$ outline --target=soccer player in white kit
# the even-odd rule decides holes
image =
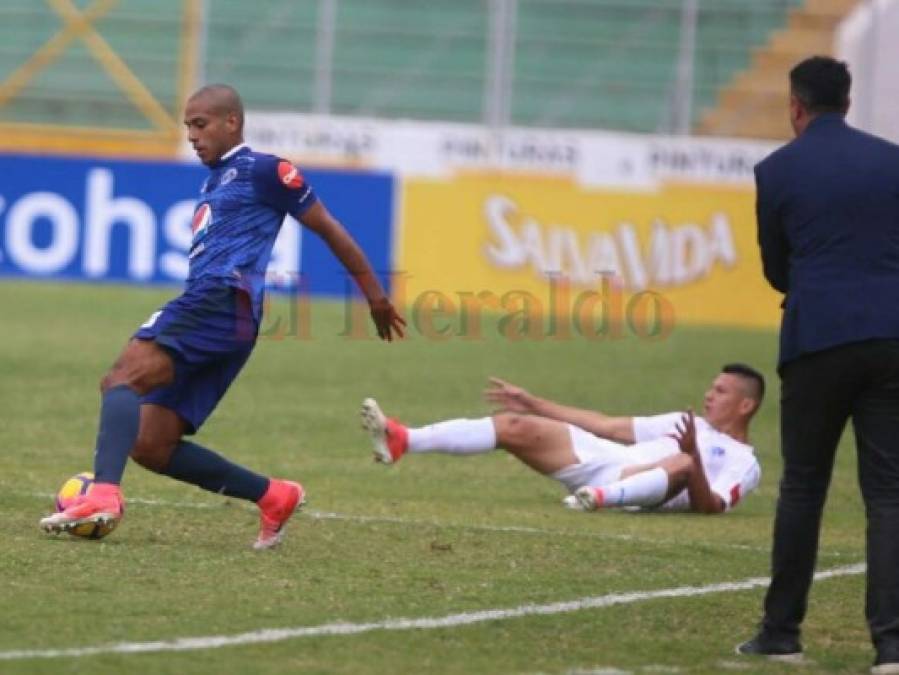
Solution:
[[[374,399],[365,399],[362,408],[362,425],[371,435],[376,460],[390,465],[406,454],[434,452],[458,455],[474,455],[502,448],[533,469],[562,483],[571,494],[563,501],[569,507],[587,510],[623,506],[720,514],[732,508],[759,484],[761,470],[748,437],[749,423],[764,398],[764,376],[744,363],[725,364],[704,395],[703,417],[694,417],[692,411],[649,416],[611,416],[599,412],[575,408],[535,396],[522,388],[492,377],[484,397],[500,409],[494,416],[477,419],[453,419],[413,429],[385,416]]]

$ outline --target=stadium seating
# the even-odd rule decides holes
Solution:
[[[519,5],[513,122],[546,126],[604,127],[637,131],[664,131],[671,128],[671,103],[676,82],[675,73],[680,43],[681,2],[676,0],[637,0],[633,2],[614,0],[572,3],[572,11],[560,12],[549,2],[534,0],[522,0]],[[748,64],[750,49],[765,40],[771,30],[784,22],[786,11],[794,2],[772,2],[740,3],[730,0],[700,2],[697,26],[693,108],[694,116],[715,98],[717,90]]]
[[[242,0],[216,0],[207,4],[207,23],[204,30],[205,44],[202,80],[209,82],[227,82],[237,87],[250,105],[258,109],[295,110],[309,110],[313,106],[317,12],[316,3],[265,0],[249,3]]]
[[[742,136],[760,138],[785,139],[792,137],[785,110],[785,103],[788,90],[786,72],[796,63],[811,54],[828,54],[832,52],[834,32],[840,21],[858,4],[858,0],[807,0],[802,6],[792,10],[785,25],[771,33],[768,40],[752,52],[749,66],[718,91],[715,105],[710,105],[703,113],[695,129],[700,133],[724,136]]]
[[[334,80],[333,111],[344,114],[472,121],[481,119],[485,66],[487,17],[484,3],[477,0],[436,0],[425,3],[411,3],[400,0],[341,0],[339,4],[333,68]]]
[[[13,72],[26,73],[21,86],[0,93],[0,121],[6,121],[140,129],[151,128],[153,124],[103,68],[82,39],[74,37],[31,73],[39,49],[62,31],[65,22],[45,4],[22,0],[5,0],[0,7],[0,82],[8,82]],[[177,101],[177,92],[181,12],[175,12],[168,16],[159,10],[154,0],[130,0],[113,6],[92,24],[103,40],[100,49],[125,63],[136,78],[166,110],[173,114]]]
[[[517,0],[514,21],[515,31],[509,114],[511,124],[530,126],[604,128],[643,132],[671,130],[683,0]],[[423,4],[402,0],[337,0],[329,97],[324,108],[336,114],[472,121],[484,120],[490,24],[489,4],[480,0],[431,0]],[[250,108],[307,111],[315,110],[320,2],[212,0],[206,3],[206,23],[192,36],[191,47],[200,55],[199,80],[231,82],[241,90]],[[60,55],[14,91],[0,89],[0,120],[146,130],[159,125],[136,104],[134,92],[116,83],[77,37]],[[692,113],[695,121],[719,101],[719,91],[750,65],[752,57],[802,0],[699,0]],[[97,31],[177,124],[181,75],[183,3],[177,1],[129,0],[114,4],[94,23]],[[0,6],[0,81],[7,79],[64,25],[48,5],[27,0],[5,0]]]

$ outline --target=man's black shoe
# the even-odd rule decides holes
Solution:
[[[874,675],[899,675],[899,645],[890,643],[882,644],[877,650],[877,656],[873,667],[870,672]]]
[[[736,646],[736,654],[741,655],[760,656],[779,661],[798,661],[802,659],[802,647],[798,639],[789,637],[781,638],[773,638],[763,632],[759,632],[755,637]]]

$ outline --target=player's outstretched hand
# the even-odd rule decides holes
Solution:
[[[698,447],[696,441],[695,416],[692,408],[689,408],[683,415],[680,421],[676,426],[676,432],[671,435],[677,440],[681,451],[689,455],[694,456],[698,454]]]
[[[404,336],[404,329],[406,322],[398,313],[387,297],[370,302],[370,309],[371,315],[379,336],[383,340],[392,341],[394,336],[401,338]]]
[[[498,407],[498,411],[524,413],[531,412],[531,405],[532,397],[529,392],[522,388],[495,377],[490,377],[488,386],[484,392],[484,399]]]

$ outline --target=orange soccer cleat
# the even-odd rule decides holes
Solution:
[[[260,509],[260,532],[252,547],[257,550],[264,550],[277,545],[282,541],[285,527],[294,512],[305,504],[305,491],[299,483],[271,478],[268,490],[257,503]]]
[[[361,413],[362,421],[362,427],[372,436],[373,448],[376,461],[386,464],[396,463],[405,453],[408,447],[408,429],[400,423],[394,419],[388,418],[383,414],[375,400],[370,397],[363,401]]]
[[[52,533],[70,532],[75,534],[91,525],[105,532],[112,531],[124,515],[124,499],[119,485],[108,483],[95,483],[87,494],[78,496],[72,503],[63,510],[41,519],[40,526],[45,532]]]

